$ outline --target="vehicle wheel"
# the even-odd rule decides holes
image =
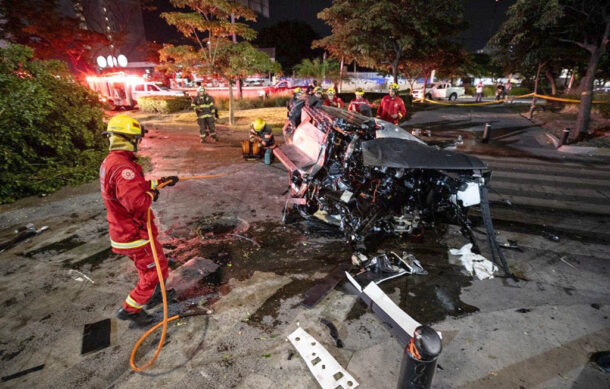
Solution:
[[[454,101],[457,100],[457,95],[456,93],[452,93],[449,98],[450,101]]]
[[[428,93],[427,95],[426,93],[426,99],[432,100],[432,95]]]

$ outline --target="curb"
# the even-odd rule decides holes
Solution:
[[[610,157],[610,148],[587,147],[583,146],[569,146],[565,145],[558,148],[557,147],[557,151],[564,153],[573,154],[593,156],[605,156]]]

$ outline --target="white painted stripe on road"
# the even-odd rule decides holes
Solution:
[[[580,196],[592,198],[597,198],[610,201],[610,189],[606,191],[603,191],[575,186],[567,188],[564,186],[560,187],[556,186],[538,185],[530,183],[522,183],[504,182],[500,180],[491,180],[491,188],[501,193],[502,193],[502,189],[508,189],[539,193],[543,195],[576,196]]]
[[[490,201],[502,201],[508,199],[514,204],[519,204],[537,207],[548,208],[560,210],[569,210],[577,212],[584,212],[596,214],[610,215],[610,205],[591,204],[580,202],[545,199],[529,197],[508,195],[503,194],[499,195],[495,193],[490,193]]]
[[[552,175],[529,173],[524,173],[501,170],[494,170],[492,173],[492,182],[497,178],[505,177],[514,178],[520,178],[532,180],[554,181],[560,183],[570,183],[587,185],[594,185],[610,187],[610,180],[604,179],[581,178],[577,177],[556,176]]]

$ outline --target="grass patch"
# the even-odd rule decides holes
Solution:
[[[271,126],[275,133],[281,133],[281,128],[285,125],[287,111],[285,107],[272,107],[268,108],[259,108],[235,111],[235,125],[230,127],[234,129],[248,130],[252,122],[257,118],[262,118]],[[173,121],[177,122],[194,123],[196,120],[196,116],[194,112],[186,112],[184,113],[178,113],[173,115]],[[217,119],[217,124],[224,125],[228,125],[229,114],[228,110],[221,110],[219,113],[219,119]]]

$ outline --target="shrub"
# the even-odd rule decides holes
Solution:
[[[12,45],[0,50],[0,203],[7,203],[24,196],[56,190],[67,184],[79,184],[96,178],[100,164],[106,153],[106,142],[101,133],[104,129],[102,107],[96,95],[76,81],[69,72],[65,62],[53,60],[33,60],[33,52],[31,48],[19,45]]]
[[[277,97],[259,98],[252,98],[244,99],[240,100],[236,98],[234,99],[235,107],[238,110],[260,108],[281,107],[286,106],[287,101],[292,97],[288,96],[275,96]],[[215,103],[218,110],[229,110],[229,99],[225,97],[220,98],[214,97]]]
[[[153,113],[160,113],[164,114],[178,112],[190,108],[191,103],[189,98],[178,96],[149,96],[147,97],[142,97],[137,100],[139,109],[144,112]]]

